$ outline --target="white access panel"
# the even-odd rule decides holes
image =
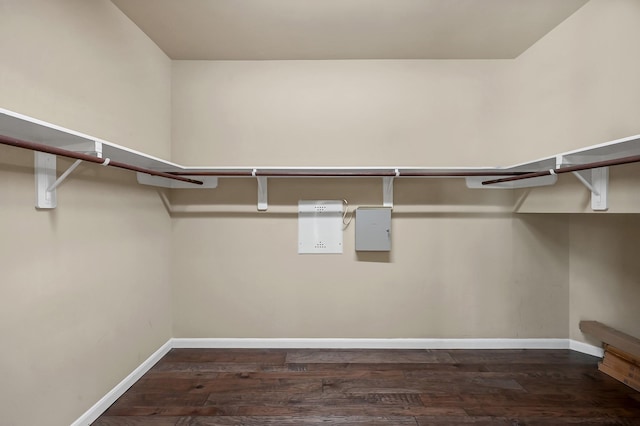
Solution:
[[[343,200],[299,200],[298,215],[298,254],[315,254],[326,253],[341,254],[343,251],[343,224],[342,220],[343,208]]]
[[[387,207],[360,207],[356,209],[355,224],[355,247],[356,251],[391,251],[391,208]]]

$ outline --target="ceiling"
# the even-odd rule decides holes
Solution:
[[[585,4],[589,0],[111,0],[173,60],[290,60],[313,59],[514,59]]]

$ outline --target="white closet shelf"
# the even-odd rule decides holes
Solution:
[[[90,155],[104,160],[94,161],[106,165],[110,162],[117,162],[154,172],[166,173],[199,181],[203,184],[189,183],[138,172],[138,183],[171,188],[215,188],[219,177],[252,177],[258,179],[259,195],[258,210],[266,210],[267,178],[368,177],[383,178],[384,205],[392,206],[393,178],[465,178],[468,188],[515,188],[553,185],[557,180],[557,173],[573,172],[592,193],[592,207],[597,210],[606,210],[606,194],[608,179],[608,166],[640,161],[640,135],[633,136],[506,167],[406,167],[390,166],[368,167],[276,167],[272,166],[236,167],[183,166],[138,151],[20,114],[0,108],[0,136],[31,142],[84,155]],[[43,208],[55,208],[55,189],[80,160],[66,173],[58,179],[55,175],[55,154],[41,154],[39,163],[36,155],[36,173],[42,193],[38,197],[37,206]],[[590,167],[595,163],[605,161],[614,163]],[[594,197],[600,197],[599,202],[594,202]]]
[[[139,167],[162,171],[174,171],[182,169],[179,165],[97,138],[93,137],[39,120],[0,108],[0,134],[22,140],[35,142],[54,147],[76,151],[75,146],[90,146],[96,143],[102,144],[101,158],[107,158]]]

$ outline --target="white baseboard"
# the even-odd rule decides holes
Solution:
[[[603,349],[589,344],[570,339],[556,338],[535,338],[513,339],[508,338],[460,339],[422,339],[400,338],[396,339],[336,338],[239,338],[172,338],[172,348],[267,348],[316,349],[567,349],[599,357],[603,356]]]
[[[600,347],[589,344],[571,339],[569,341],[569,347],[571,350],[594,356],[598,357],[602,357],[604,353],[604,349]]]
[[[172,347],[172,339],[170,339],[148,358],[130,374],[118,384],[71,425],[72,426],[88,426],[93,422],[103,413],[154,365],[165,355],[167,354]]]
[[[172,348],[245,348],[268,349],[278,348],[301,349],[567,349],[599,357],[603,356],[603,349],[598,347],[571,339],[553,338],[548,339],[540,338],[519,339],[499,338],[473,339],[406,339],[400,338],[396,339],[306,338],[172,338],[161,347],[70,426],[85,426],[90,425]]]
[[[569,349],[569,339],[505,339],[501,338],[473,339],[406,339],[400,338],[396,339],[338,338],[314,338],[310,339],[304,338],[173,338],[173,348],[280,348],[303,349]]]

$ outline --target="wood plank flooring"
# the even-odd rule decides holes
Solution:
[[[99,426],[176,425],[180,426],[229,425],[413,425],[550,425],[569,424],[592,425],[640,425],[640,394],[598,371],[597,358],[567,350],[262,350],[236,349],[173,349],[119,399],[93,424]]]

